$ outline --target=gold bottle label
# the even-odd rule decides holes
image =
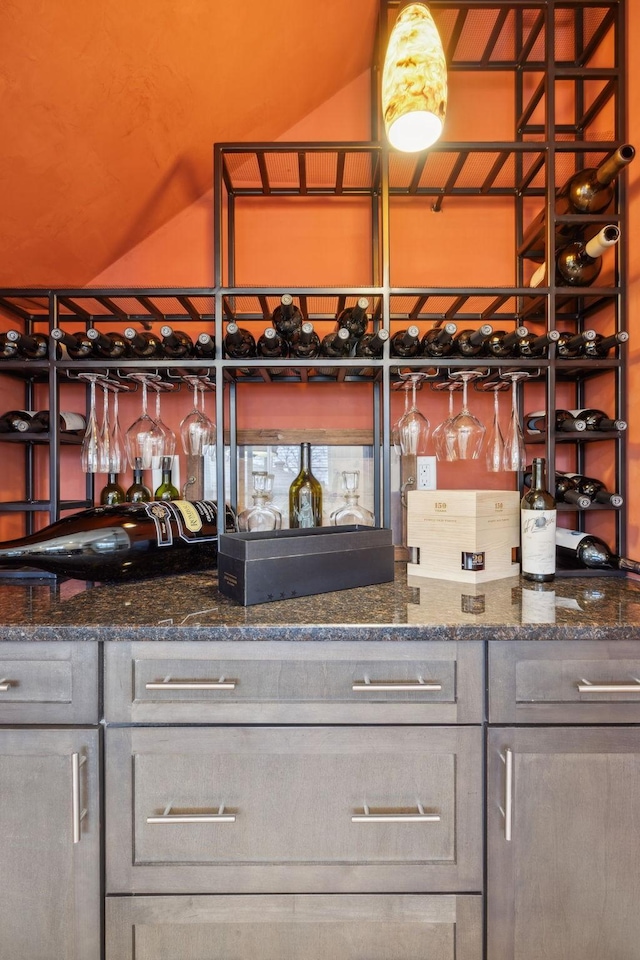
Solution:
[[[175,500],[173,503],[180,513],[187,530],[194,533],[199,532],[202,528],[202,519],[193,503],[185,500]]]

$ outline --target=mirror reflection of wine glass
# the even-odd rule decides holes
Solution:
[[[478,459],[484,439],[486,428],[484,424],[470,412],[468,404],[468,382],[482,376],[482,372],[474,371],[460,371],[451,374],[451,378],[459,378],[463,384],[462,410],[454,417],[451,426],[452,433],[455,437],[457,456],[458,460]]]
[[[503,469],[507,471],[521,471],[525,469],[527,457],[525,443],[520,424],[517,389],[520,381],[529,377],[529,373],[525,371],[512,371],[501,374],[502,379],[511,379],[512,388],[511,409],[509,424],[504,442]]]
[[[410,381],[412,394],[411,406],[402,416],[397,423],[398,440],[402,456],[420,455],[425,453],[430,431],[430,422],[418,409],[417,405],[416,392],[421,381],[425,378],[425,374],[413,372],[406,375],[400,374],[402,378]]]
[[[498,395],[503,386],[501,383],[493,383],[486,388],[493,391],[493,401],[494,413],[492,425],[487,440],[485,455],[485,459],[486,467],[489,472],[499,472],[503,470],[504,442],[500,426],[499,409],[499,402]]]
[[[202,456],[216,444],[216,429],[215,425],[198,405],[198,395],[200,391],[204,395],[204,388],[197,377],[185,377],[185,380],[193,387],[193,410],[183,418],[180,424],[180,433],[184,452],[189,456]],[[204,406],[204,399],[201,404]]]
[[[127,375],[141,384],[141,415],[130,425],[125,434],[125,445],[130,466],[134,468],[138,457],[144,470],[151,468],[163,454],[162,449],[163,435],[148,412],[148,382],[152,379],[160,379],[154,374],[143,374],[134,373]]]
[[[454,391],[458,389],[458,384],[450,382],[443,387],[449,391],[448,406],[448,416],[439,424],[435,428],[433,432],[432,437],[436,453],[436,458],[441,461],[454,461],[458,459],[455,432],[453,427],[454,417]]]

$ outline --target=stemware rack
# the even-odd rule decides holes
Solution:
[[[57,425],[60,385],[82,370],[103,372],[120,379],[137,370],[152,370],[169,382],[200,373],[215,387],[218,491],[225,488],[224,444],[231,444],[231,496],[236,496],[237,394],[245,383],[369,383],[371,391],[371,434],[376,452],[374,495],[377,522],[389,524],[391,509],[391,394],[401,371],[429,371],[432,387],[445,383],[451,371],[483,367],[487,383],[514,369],[529,373],[528,382],[543,383],[547,410],[555,410],[558,389],[569,388],[575,408],[590,405],[591,384],[605,377],[617,417],[625,417],[626,389],[624,347],[604,359],[558,359],[552,344],[546,357],[533,359],[451,358],[397,359],[385,343],[382,359],[231,359],[223,356],[224,329],[231,319],[252,332],[257,340],[285,291],[321,335],[333,328],[337,314],[364,295],[369,301],[370,328],[394,331],[416,323],[422,332],[451,320],[461,329],[488,323],[507,332],[524,323],[535,334],[562,327],[577,332],[593,326],[607,333],[626,329],[626,198],[624,174],[617,183],[615,209],[595,217],[555,217],[555,189],[576,169],[595,165],[625,140],[624,3],[616,0],[585,3],[572,0],[486,0],[431,0],[430,7],[438,25],[459,96],[466,78],[495,73],[509,77],[514,121],[510,138],[442,141],[415,157],[390,151],[384,142],[222,143],[214,147],[214,283],[209,287],[67,288],[63,289],[17,288],[0,290],[0,318],[3,330],[14,324],[26,333],[97,326],[104,332],[132,325],[148,331],[165,323],[194,335],[207,331],[214,338],[215,355],[208,359],[71,360],[51,342],[47,361],[1,360],[0,374],[23,380],[27,409],[38,381],[48,383],[49,408]],[[474,204],[508,210],[513,231],[511,283],[473,285],[439,284],[426,265],[409,284],[396,278],[402,251],[402,217],[405,204],[417,205],[423,216],[446,216],[448,206],[464,203],[471,223]],[[546,211],[549,258],[553,258],[555,222],[617,223],[622,233],[611,277],[601,286],[572,289],[551,285],[533,290],[526,283],[534,265],[521,242],[527,223],[543,205]],[[327,278],[310,262],[307,285],[299,284],[299,270],[287,280],[286,238],[278,235],[281,211],[313,219],[320,203],[335,217],[335,247],[340,253],[340,219],[346,203],[363,215],[366,268],[354,270],[351,282],[323,285]],[[587,472],[587,449],[592,442],[609,444],[617,491],[626,495],[626,450],[624,434],[556,434],[551,421],[538,441],[553,471],[558,444],[574,443],[577,472]],[[258,285],[242,246],[254,216],[273,216],[273,236],[283,241],[280,277],[274,282],[269,266],[263,267],[270,283]],[[30,512],[44,509],[52,520],[63,510],[87,505],[94,498],[89,477],[86,502],[71,504],[60,500],[59,448],[68,441],[55,426],[50,437],[26,437],[27,445],[50,440],[49,501],[0,504],[0,511],[15,510]],[[618,552],[625,552],[626,507],[611,511],[610,544]],[[397,0],[382,0],[379,49],[398,6]],[[27,492],[33,488],[33,454],[26,453]],[[572,88],[573,107],[560,106],[567,84]],[[571,522],[585,530],[587,512],[577,511]],[[467,275],[461,261],[460,280]]]

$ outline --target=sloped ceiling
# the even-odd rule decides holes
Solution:
[[[212,181],[212,144],[217,141],[272,140],[370,66],[379,0],[91,0],[2,0],[0,7],[0,137],[0,285],[83,285],[207,190]]]

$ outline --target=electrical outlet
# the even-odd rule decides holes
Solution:
[[[436,456],[417,456],[416,461],[416,470],[417,476],[416,489],[421,490],[433,490],[437,488],[436,477]]]

